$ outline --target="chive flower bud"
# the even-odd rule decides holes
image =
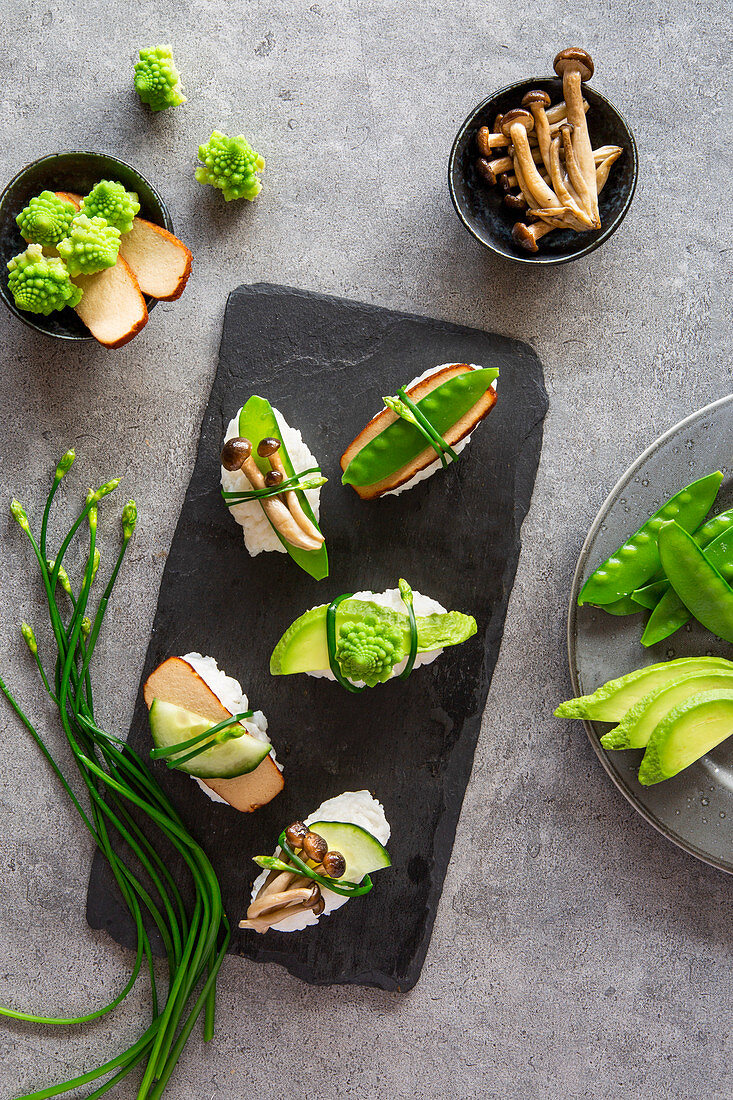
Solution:
[[[95,495],[96,495],[98,501],[115,490],[120,483],[120,478],[114,478],[100,486]]]
[[[399,579],[398,584],[399,591],[402,600],[407,606],[411,606],[413,603],[413,593],[408,583],[403,579]]]
[[[55,480],[60,481],[70,469],[76,457],[74,449],[70,449],[62,457],[57,466],[55,474]]]
[[[90,583],[94,581],[101,559],[101,555],[99,549],[95,548],[93,559],[91,576]],[[94,509],[94,510],[96,514],[96,509]]]
[[[82,620],[81,626],[81,630],[82,634],[85,638],[88,637],[91,631],[92,625],[90,618],[85,615]]]
[[[402,400],[397,397],[383,397],[384,406],[390,409],[399,417],[416,426],[417,426],[417,421],[412,411]]]
[[[37,655],[37,644],[34,632],[31,626],[24,621],[21,625],[21,633],[32,655]]]
[[[135,529],[137,522],[137,509],[135,501],[130,499],[123,509],[122,514],[123,538],[126,543],[130,539]]]
[[[30,533],[30,527],[27,515],[22,505],[17,499],[12,499],[10,507],[11,514],[21,527],[26,533]]]

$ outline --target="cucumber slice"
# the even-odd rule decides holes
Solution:
[[[561,704],[554,713],[557,717],[586,719],[598,721],[620,722],[631,708],[643,698],[659,688],[677,681],[680,677],[694,672],[721,669],[733,671],[733,663],[723,658],[699,657],[679,659],[648,666],[611,681],[598,688],[595,693],[573,699]]]
[[[252,772],[271,751],[271,745],[246,733],[240,737],[224,742],[202,752],[180,767],[180,771],[202,778],[232,778]],[[156,748],[167,748],[184,742],[211,728],[216,724],[182,707],[154,698],[149,713],[149,718],[152,737]]]
[[[310,823],[308,827],[327,841],[330,850],[337,850],[343,855],[346,862],[346,869],[342,879],[359,884],[365,875],[391,866],[391,859],[385,848],[371,833],[359,826],[352,823],[323,821]]]
[[[630,709],[619,724],[600,739],[604,748],[614,750],[645,747],[657,725],[676,707],[685,702],[690,696],[719,688],[733,688],[733,671],[721,670],[705,672],[698,672],[684,676],[674,683],[660,688],[646,696]]]
[[[733,734],[733,690],[714,690],[695,695],[669,713],[652,734],[639,770],[639,782],[644,785],[651,785],[676,775]]]

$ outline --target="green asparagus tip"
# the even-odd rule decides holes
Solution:
[[[21,625],[21,633],[31,653],[35,656],[37,653],[37,644],[34,632],[31,626],[24,621]]]
[[[137,508],[134,500],[130,500],[123,509],[122,516],[123,536],[126,541],[130,539],[135,529],[137,522]]]
[[[404,603],[411,606],[413,602],[413,592],[406,580],[399,578],[398,585],[401,597]]]
[[[22,505],[17,499],[13,499],[10,506],[10,510],[13,517],[25,532],[29,532],[30,529],[27,515]]]
[[[55,476],[58,482],[62,479],[72,466],[76,456],[74,449],[69,449],[58,463]]]

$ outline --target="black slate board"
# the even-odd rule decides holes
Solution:
[[[327,296],[263,284],[235,289],[228,300],[218,370],[204,419],[197,459],[163,576],[144,677],[167,656],[195,650],[211,655],[243,684],[253,706],[263,708],[287,780],[284,792],[256,814],[245,815],[207,800],[186,777],[156,765],[156,775],[215,864],[234,931],[230,950],[256,960],[275,961],[312,984],[360,983],[397,991],[411,988],[418,979],[427,949],[499,647],[520,548],[520,527],[529,505],[539,459],[547,400],[540,361],[527,345],[480,331]],[[350,695],[331,682],[304,676],[271,678],[268,656],[284,629],[304,610],[346,591],[393,588],[400,576],[449,608],[474,614],[479,634],[404,681],[395,680],[359,695]],[[271,851],[282,828],[336,794],[367,787],[383,802],[392,828],[392,869],[376,875],[373,891],[302,934],[240,932],[235,925],[245,912],[255,871],[250,856]],[[220,501],[218,454],[227,422],[252,392],[267,397],[304,436],[330,480],[322,491],[321,516],[330,554],[331,577],[317,583],[281,554],[246,555],[240,531]],[[365,503],[340,483],[339,454],[380,406],[380,399],[431,366],[456,360],[500,367],[499,401],[455,467],[399,496]],[[128,946],[135,934],[104,861],[96,856],[90,879],[86,919]],[[140,692],[130,736],[132,745],[146,755],[150,747],[146,709]]]

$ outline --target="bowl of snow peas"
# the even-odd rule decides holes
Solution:
[[[93,339],[92,334],[71,307],[56,309],[47,315],[18,308],[9,287],[8,263],[28,247],[15,220],[31,200],[45,192],[65,192],[85,196],[101,179],[120,182],[127,190],[136,194],[140,207],[140,216],[172,233],[173,228],[171,216],[164,200],[154,186],[137,169],[109,154],[86,151],[70,151],[45,156],[25,166],[8,183],[0,195],[0,295],[8,309],[24,324],[38,332],[60,339],[71,340]],[[156,300],[146,296],[147,312],[153,308]]]

